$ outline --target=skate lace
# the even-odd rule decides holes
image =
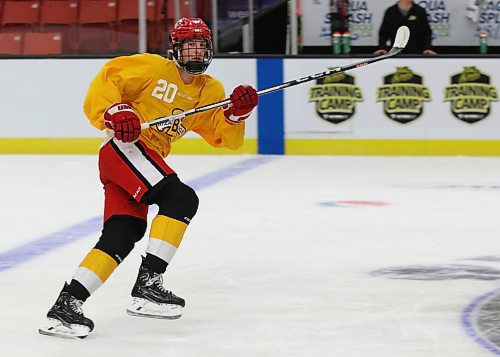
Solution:
[[[72,310],[79,315],[83,315],[83,312],[81,306],[83,305],[83,301],[82,301],[74,298],[69,301],[69,305]]]
[[[162,292],[169,296],[171,296],[172,293],[166,289],[163,285],[163,278],[161,274],[157,274],[157,275],[150,279],[149,282],[151,285],[153,284],[158,287],[158,289]]]

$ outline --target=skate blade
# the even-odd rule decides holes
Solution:
[[[159,304],[153,303],[147,300],[139,298],[133,298],[130,306],[126,310],[127,314],[132,316],[141,317],[161,319],[170,319],[168,320],[179,319],[182,315],[182,307],[178,305],[170,304]]]
[[[72,339],[83,339],[87,337],[90,332],[90,328],[86,326],[73,324],[69,325],[69,327],[65,325],[60,321],[55,319],[48,319],[48,324],[44,327],[39,329],[38,332],[43,335],[65,338]]]

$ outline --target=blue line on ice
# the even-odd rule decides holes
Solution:
[[[100,231],[102,223],[102,216],[97,216],[59,231],[36,239],[6,251],[0,253],[0,272],[14,267],[63,246],[74,242],[84,237]],[[253,169],[274,159],[277,156],[256,156],[251,158],[238,162],[213,172],[203,175],[185,183],[198,191],[238,175],[246,171]]]

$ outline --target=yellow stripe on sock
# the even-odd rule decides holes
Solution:
[[[85,267],[93,272],[104,282],[106,281],[118,265],[116,261],[110,256],[104,252],[100,250],[96,249],[92,249],[87,255],[80,265],[81,267]]]
[[[188,225],[187,224],[172,218],[165,216],[161,215],[157,215],[153,220],[150,232],[150,238],[154,238],[159,239],[168,243],[178,248],[181,242]]]

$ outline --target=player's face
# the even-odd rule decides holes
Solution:
[[[206,44],[204,40],[198,39],[192,39],[194,40],[185,41],[182,46],[182,54],[184,62],[203,62],[205,54],[206,48]]]

